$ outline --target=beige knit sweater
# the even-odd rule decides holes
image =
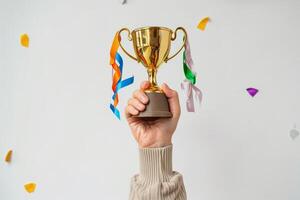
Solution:
[[[172,145],[160,148],[147,148],[139,149],[140,161],[140,174],[133,177],[131,181],[130,200],[186,200],[186,194],[183,181],[182,175],[177,172],[173,171],[172,166]]]

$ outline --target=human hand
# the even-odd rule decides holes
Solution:
[[[166,146],[172,144],[172,136],[177,126],[178,121],[180,116],[180,107],[178,95],[176,91],[169,88],[167,84],[164,83],[161,87],[165,94],[168,100],[170,111],[173,116],[170,118],[159,118],[155,120],[149,120],[142,118],[134,117],[146,108],[146,104],[147,104],[149,100],[147,96],[144,92],[150,85],[149,81],[145,81],[141,83],[140,89],[135,91],[132,98],[130,98],[126,107],[125,112],[126,117],[132,133],[140,148],[145,148],[149,147],[153,148]]]

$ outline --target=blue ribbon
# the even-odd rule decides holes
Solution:
[[[134,77],[132,76],[124,80],[122,80],[123,66],[123,60],[120,54],[118,53],[116,53],[116,57],[115,58],[119,65],[118,64],[121,74],[121,76],[117,84],[116,88],[112,97],[112,101],[113,100],[115,99],[117,94],[120,89],[125,87],[133,83],[134,81]],[[120,119],[120,113],[118,109],[112,104],[110,104],[110,108],[117,118]]]

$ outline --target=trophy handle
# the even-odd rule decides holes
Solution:
[[[131,38],[130,30],[127,28],[122,28],[118,33],[118,37],[121,38],[121,34],[122,31],[127,31],[128,33],[128,40],[131,41],[132,41],[132,36]],[[120,40],[120,46],[121,48],[125,53],[126,54],[131,58],[137,61],[139,60],[133,56],[125,50],[126,49],[122,46],[121,41],[121,39]]]
[[[186,30],[182,27],[178,27],[178,29],[177,27],[174,33],[174,37],[173,35],[171,39],[173,41],[175,40],[177,35],[177,31],[181,30],[182,32],[183,30],[184,36],[183,41],[183,45],[181,47],[175,54],[171,56],[166,58],[165,62],[166,62],[171,59],[173,58],[185,47],[187,38],[187,34]]]

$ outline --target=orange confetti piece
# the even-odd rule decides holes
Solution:
[[[25,190],[29,193],[30,193],[34,192],[36,188],[36,184],[34,183],[28,183],[24,185]]]
[[[11,162],[12,154],[12,150],[9,150],[6,155],[5,158],[6,163],[7,162]]]
[[[20,42],[22,46],[28,48],[29,46],[29,36],[26,34],[22,34],[20,37]]]
[[[202,19],[199,23],[197,27],[199,29],[203,31],[204,31],[208,22],[211,21],[209,17],[206,17]]]

